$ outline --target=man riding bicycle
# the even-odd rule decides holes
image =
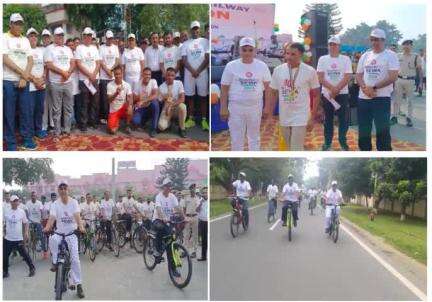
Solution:
[[[282,212],[282,216],[281,218],[283,222],[282,226],[287,226],[287,210],[290,205],[292,209],[293,221],[294,228],[297,226],[298,214],[298,210],[297,210],[299,202],[300,192],[298,185],[294,182],[294,178],[291,173],[288,177],[288,183],[285,184],[282,191],[282,199],[283,203]]]
[[[308,209],[314,209],[316,206],[316,201],[318,192],[317,191],[315,188],[313,188],[308,191],[309,200],[309,204]]]
[[[331,214],[333,209],[337,210],[336,211],[336,215],[339,216],[340,210],[340,204],[343,202],[341,190],[337,189],[337,181],[332,181],[331,185],[331,189],[328,190],[324,197],[326,206],[325,209],[325,233],[328,233],[330,229],[331,219]]]
[[[47,251],[46,242],[45,237],[42,231],[42,223],[41,225],[42,215],[43,206],[41,202],[42,201],[37,200],[36,196],[36,192],[32,191],[34,192],[31,192],[31,200],[26,203],[26,206],[28,213],[27,212],[29,223],[30,221],[30,229],[34,228],[36,232],[36,236],[37,236],[41,243],[41,248],[44,252],[44,256]]]
[[[273,203],[273,205],[275,213],[276,213],[277,205],[277,200],[278,188],[273,179],[270,184],[268,186],[266,191],[267,193],[268,201]]]
[[[153,228],[156,232],[156,236],[155,240],[156,250],[157,254],[155,255],[157,264],[163,260],[162,256],[163,252],[163,238],[169,235],[172,231],[172,227],[168,224],[171,220],[174,214],[176,214],[184,219],[184,215],[177,198],[171,192],[172,187],[172,183],[170,179],[166,178],[162,184],[162,191],[156,195],[155,202],[155,210],[153,216]],[[167,249],[168,264],[173,268],[173,273],[175,277],[181,277],[175,267],[173,260],[172,249]]]
[[[127,237],[129,238],[132,236],[130,236],[132,225],[132,218],[135,213],[135,207],[136,203],[137,203],[132,194],[132,190],[128,188],[127,192],[127,196],[123,197],[122,202],[121,202],[124,213],[121,215],[121,219],[125,220],[126,222]]]
[[[95,223],[96,218],[99,214],[99,207],[97,203],[93,201],[93,198],[90,193],[86,193],[86,200],[85,202],[80,204],[81,216],[84,222],[85,226],[86,229],[91,228],[94,232],[95,228]]]
[[[244,172],[240,172],[239,175],[239,179],[232,183],[237,198],[238,198],[240,203],[242,207],[242,212],[244,219],[245,225],[249,226],[248,198],[249,199],[252,190],[250,184],[246,179],[246,175]],[[235,206],[234,204],[233,207]]]
[[[69,234],[77,230],[84,234],[85,230],[80,215],[80,208],[76,200],[68,196],[68,185],[62,181],[58,187],[59,198],[51,205],[50,214],[47,224],[43,231],[46,233],[50,232],[53,227],[54,222],[56,222],[56,233]],[[70,254],[71,264],[70,279],[70,284],[69,288],[72,290],[77,286],[77,296],[82,299],[84,295],[81,282],[81,269],[78,251],[78,237],[73,233],[72,235],[65,237]],[[59,245],[63,237],[55,233],[49,237],[49,246],[52,256],[52,264],[51,271],[55,272],[57,268],[56,264],[57,262],[58,251]]]

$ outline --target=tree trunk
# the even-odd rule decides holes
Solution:
[[[415,202],[413,202],[411,208],[411,216],[414,217],[415,206]]]
[[[406,206],[402,205],[401,210],[401,214],[400,221],[405,221],[406,219]]]

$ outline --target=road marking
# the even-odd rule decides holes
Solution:
[[[281,220],[282,219],[278,219],[274,224],[275,225],[273,225],[268,229],[272,231],[274,230],[274,229],[278,224]]]
[[[341,228],[349,235],[366,251],[373,257],[391,273],[413,293],[417,296],[420,300],[425,301],[427,300],[427,296],[410,281],[401,274],[393,267],[387,262],[383,259],[364,243],[344,226],[341,224]]]
[[[220,216],[211,220],[210,219],[210,223],[218,221],[226,218],[231,217],[232,214],[231,213],[229,214],[225,214],[227,215]],[[249,208],[249,212],[250,211],[263,206],[268,204],[266,203],[262,203],[264,204],[260,204]]]

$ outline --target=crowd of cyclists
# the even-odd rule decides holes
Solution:
[[[3,214],[4,233],[3,246],[3,278],[9,277],[9,258],[11,254],[18,252],[27,264],[29,268],[29,277],[34,276],[36,271],[35,262],[29,255],[29,246],[30,236],[37,236],[38,240],[37,251],[41,253],[46,260],[51,253],[51,271],[55,272],[59,245],[63,236],[66,240],[70,254],[71,266],[69,289],[77,289],[78,298],[84,298],[84,292],[81,283],[80,247],[82,236],[90,231],[94,231],[96,222],[100,225],[106,234],[107,246],[109,250],[113,251],[112,240],[112,229],[116,227],[116,223],[122,221],[126,229],[125,241],[132,241],[132,224],[136,223],[155,233],[156,254],[154,255],[157,263],[164,262],[162,246],[163,237],[173,232],[171,222],[182,222],[182,236],[190,258],[196,258],[199,242],[201,242],[201,256],[197,261],[207,261],[207,217],[208,212],[207,187],[198,190],[196,184],[190,184],[188,195],[180,191],[174,191],[172,181],[167,178],[162,182],[160,192],[153,198],[148,198],[136,197],[131,189],[127,189],[125,196],[120,196],[117,202],[112,199],[110,191],[105,191],[101,200],[89,193],[78,198],[71,196],[67,183],[63,182],[58,185],[58,193],[52,192],[48,201],[45,195],[38,200],[36,192],[31,192],[30,201],[4,191]],[[167,250],[168,265],[170,265],[172,256]],[[174,276],[179,273],[173,268]]]

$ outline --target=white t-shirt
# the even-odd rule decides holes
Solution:
[[[342,194],[340,190],[338,189],[337,188],[334,192],[333,189],[329,189],[326,194],[326,198],[327,198],[326,204],[336,205],[342,202]]]
[[[131,213],[135,212],[134,205],[138,204],[137,203],[137,202],[133,197],[129,198],[127,197],[123,197],[122,201],[122,205],[124,210],[127,214],[131,214]]]
[[[170,219],[173,213],[174,208],[179,206],[179,204],[178,200],[174,194],[170,193],[169,193],[167,197],[161,192],[156,195],[155,202],[155,208],[160,208],[166,219]],[[159,219],[163,220],[163,217],[159,217],[157,210],[155,209],[153,217],[153,220]]]
[[[257,107],[262,108],[264,86],[264,82],[271,82],[271,77],[270,70],[266,64],[258,59],[254,59],[252,63],[248,64],[243,63],[241,59],[237,59],[228,63],[225,68],[222,75],[221,82],[222,85],[229,85],[229,105],[232,104],[240,105],[250,107]]]
[[[153,89],[158,89],[158,87],[157,83],[155,79],[150,79],[150,81],[146,84],[148,85],[143,84],[142,81],[135,82],[134,85],[133,90],[133,94],[140,96],[142,92],[143,94],[147,96],[151,95]]]
[[[6,226],[6,232],[5,239],[11,241],[23,241],[23,234],[22,225],[23,223],[27,224],[28,222],[25,211],[18,207],[15,211],[11,208],[7,209],[3,214],[3,220]]]
[[[284,127],[293,126],[305,126],[308,120],[310,111],[310,90],[315,89],[320,87],[316,71],[309,65],[302,63],[301,62],[299,68],[292,69],[292,78],[293,80],[298,69],[299,70],[295,82],[295,88],[297,89],[298,93],[295,99],[289,99],[288,97],[291,91],[290,75],[288,65],[285,63],[275,68],[270,85],[272,89],[278,90],[279,94],[279,117],[280,125]]]
[[[113,209],[115,205],[114,204],[113,200],[111,199],[107,200],[103,199],[101,201],[100,208],[100,212],[102,216],[103,219],[107,220],[111,220],[113,215]]]
[[[79,71],[77,67],[76,66],[72,75],[71,74],[72,82],[72,91],[73,95],[76,95],[81,93],[79,87]],[[73,56],[75,57],[75,52],[73,52]]]
[[[208,200],[204,200],[201,206],[200,210],[198,214],[198,219],[203,221],[207,221],[208,219]]]
[[[330,83],[335,86],[344,78],[345,74],[353,74],[352,67],[352,63],[349,57],[344,55],[339,55],[336,57],[332,57],[329,55],[324,55],[319,58],[317,66],[317,72],[324,72],[324,79]],[[348,94],[348,84],[341,89],[339,94]],[[322,89],[323,93],[329,90],[323,86]]]
[[[177,101],[181,93],[184,93],[184,89],[183,84],[182,82],[178,80],[174,80],[172,85],[168,86],[167,85],[165,81],[159,88],[159,98],[160,100],[164,99],[161,97],[168,94],[168,88],[170,88],[171,89],[172,97],[174,101]]]
[[[90,221],[91,220],[95,220],[98,213],[98,204],[91,202],[89,203],[85,202],[80,204],[81,214],[81,215],[85,221],[86,220]]]
[[[145,63],[146,67],[148,67],[153,71],[159,71],[160,69],[159,62],[160,54],[163,50],[164,48],[162,45],[158,45],[156,49],[151,45],[146,48],[144,56],[145,56]]]
[[[36,223],[40,223],[41,221],[41,211],[43,210],[43,206],[41,202],[42,201],[36,200],[34,204],[31,200],[27,202],[26,205],[28,211],[29,217],[30,222]]]
[[[16,37],[8,32],[3,34],[3,54],[6,54],[17,66],[23,70],[25,70],[28,62],[28,57],[31,56],[31,48],[29,40],[23,36]],[[14,81],[19,81],[20,76],[13,71],[4,64],[3,65],[3,80]]]
[[[57,232],[63,234],[68,234],[76,230],[78,226],[74,217],[74,214],[80,214],[80,207],[77,200],[76,200],[68,196],[68,201],[66,205],[60,200],[62,199],[57,199],[51,206],[50,212],[50,216],[55,217],[56,221]]]
[[[50,208],[52,203],[51,201],[47,201],[43,204],[42,211],[42,219],[47,219],[49,218]]]
[[[373,87],[374,85],[388,77],[389,71],[398,71],[400,67],[399,61],[397,55],[391,50],[386,49],[380,53],[376,53],[371,50],[368,51],[363,54],[360,59],[357,66],[357,73],[364,73],[363,78],[365,85]],[[377,97],[390,97],[393,90],[393,83],[387,86],[376,90]],[[371,99],[363,93],[360,88],[359,98],[364,99]]]
[[[75,59],[81,61],[81,63],[89,72],[93,72],[96,68],[97,62],[101,60],[99,53],[99,52],[96,46],[92,44],[87,46],[83,44],[80,44],[76,49],[75,55]],[[79,75],[79,80],[82,81],[88,79],[80,70]],[[99,79],[99,72],[96,76],[97,79]]]
[[[114,67],[116,59],[121,57],[120,56],[119,51],[117,46],[113,44],[109,46],[105,44],[99,47],[99,53],[101,61],[111,70],[113,66]],[[113,75],[110,79],[103,68],[101,68],[100,71],[100,79],[105,80],[112,80],[114,79]]]
[[[117,202],[115,206],[117,211],[117,213],[121,215],[125,213],[125,210],[124,210],[122,202]]]
[[[44,73],[44,48],[40,47],[34,47],[36,48],[31,48],[31,52],[33,59],[33,66],[31,72],[31,73],[34,77],[39,78],[43,77]],[[29,89],[31,91],[35,91],[37,90],[33,82],[30,82]]]
[[[267,190],[268,198],[271,199],[276,198],[278,191],[278,187],[275,185],[269,184],[267,188]]]
[[[159,63],[163,63],[164,65],[165,70],[169,68],[176,68],[179,60],[181,60],[181,55],[180,50],[177,46],[173,45],[170,47],[165,47],[160,53],[159,59]],[[177,72],[176,76],[179,76],[179,73]]]
[[[141,67],[140,62],[144,60],[145,60],[144,54],[141,48],[137,47],[136,47],[132,49],[126,48],[124,51],[121,58],[121,64],[126,66],[125,67],[125,78],[129,79],[133,79],[135,81],[139,80],[139,79],[141,75]]]
[[[251,189],[250,183],[247,181],[246,180],[242,182],[240,180],[236,180],[232,185],[236,190],[236,196],[242,198],[247,199],[249,196],[249,192]]]
[[[289,183],[288,183],[284,185],[282,192],[283,197],[284,201],[289,201],[294,202],[298,201],[299,194],[299,190],[298,186],[294,181],[291,186]]]
[[[64,71],[68,71],[70,68],[71,62],[74,58],[72,51],[69,47],[65,46],[51,45],[45,48],[45,62],[52,62],[54,66]],[[50,83],[62,83],[62,78],[59,74],[49,71],[49,79]],[[63,83],[68,83],[73,80],[73,75],[71,75],[68,80]]]
[[[209,41],[204,38],[199,38],[195,39],[190,39],[184,42],[181,48],[181,55],[182,57],[186,56],[187,60],[193,69],[197,69],[202,63],[205,59],[205,54],[209,52]],[[190,72],[186,69],[185,67],[185,72]],[[206,72],[206,69],[202,71],[202,72]]]
[[[155,209],[155,204],[152,200],[150,203],[145,202],[137,204],[137,207],[141,213],[142,214],[143,214],[146,219],[152,219],[153,214]]]
[[[110,113],[118,111],[126,102],[127,100],[127,96],[133,95],[132,94],[132,90],[130,84],[126,82],[123,79],[122,84],[123,89],[122,90],[119,94],[110,104]],[[114,95],[116,91],[118,86],[121,86],[115,83],[115,79],[107,84],[107,95]]]

